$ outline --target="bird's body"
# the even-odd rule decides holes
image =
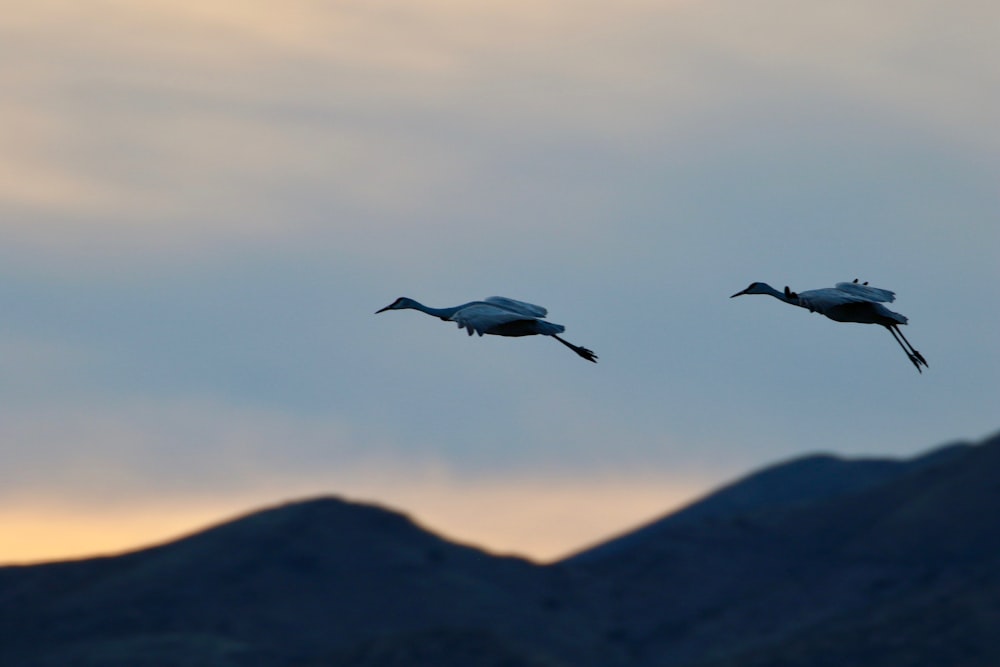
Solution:
[[[909,322],[906,317],[891,310],[882,304],[895,301],[895,292],[870,286],[866,283],[860,284],[856,281],[837,283],[835,287],[811,290],[795,293],[787,287],[782,293],[765,283],[755,282],[744,290],[735,294],[730,298],[746,294],[767,294],[787,303],[819,313],[837,322],[849,322],[881,325],[887,328],[906,353],[919,372],[928,365],[923,356],[913,348],[898,327]]]
[[[406,297],[401,297],[385,308],[380,309],[377,313],[387,310],[414,309],[439,318],[443,320],[456,322],[459,328],[464,328],[470,336],[475,333],[481,336],[485,334],[514,337],[534,335],[543,335],[552,337],[585,359],[596,363],[597,357],[592,351],[568,342],[557,335],[565,331],[565,326],[542,319],[548,314],[544,307],[504,297],[493,296],[480,301],[474,301],[448,308],[432,308]]]

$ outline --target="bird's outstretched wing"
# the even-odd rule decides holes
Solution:
[[[872,302],[893,302],[895,299],[895,293],[889,290],[874,287],[854,282],[840,282],[835,285],[836,289]]]
[[[523,316],[543,318],[547,315],[547,309],[541,306],[504,297],[498,296],[493,296],[483,299],[485,303],[493,304],[503,309],[519,314]]]
[[[482,335],[495,327],[521,320],[532,320],[536,317],[505,308],[487,301],[470,304],[451,315],[450,319],[458,324],[459,328],[465,328],[470,336],[474,333]]]
[[[827,313],[836,308],[850,304],[872,303],[872,299],[852,291],[833,287],[802,291],[796,294],[797,304],[813,312]]]

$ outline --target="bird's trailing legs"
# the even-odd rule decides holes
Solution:
[[[589,361],[596,363],[598,358],[596,354],[587,348],[575,345],[561,338],[557,335],[551,333],[551,337],[555,339],[572,350],[581,357]]]
[[[929,367],[923,356],[916,350],[913,347],[905,337],[897,325],[891,325],[887,327],[893,335],[899,345],[903,348],[907,355],[918,371],[922,373],[921,366]]]

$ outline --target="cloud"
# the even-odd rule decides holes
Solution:
[[[634,471],[591,473],[540,466],[533,471],[502,470],[473,472],[455,467],[447,461],[349,432],[353,428],[333,420],[307,419],[210,403],[161,401],[154,404],[133,403],[111,409],[92,406],[5,415],[0,426],[2,485],[4,536],[0,549],[6,562],[59,558],[130,549],[171,538],[252,508],[288,499],[331,494],[388,505],[409,513],[426,526],[453,539],[493,550],[551,559],[606,538],[690,500],[705,488],[705,478]]]
[[[731,151],[741,136],[761,136],[774,148],[774,133],[803,116],[801,99],[815,99],[809,134],[820,124],[826,133],[851,133],[865,113],[874,126],[907,117],[915,132],[967,133],[972,146],[989,136],[985,87],[951,73],[958,69],[989,69],[991,43],[966,21],[962,40],[947,31],[928,56],[928,34],[935,25],[955,25],[953,6],[920,11],[855,3],[807,10],[778,0],[752,9],[719,3],[574,3],[552,0],[543,3],[389,4],[243,3],[40,3],[15,10],[3,39],[7,50],[31,54],[28,67],[5,71],[3,186],[0,202],[11,213],[0,230],[7,243],[93,255],[151,254],[232,244],[314,243],[318,236],[369,254],[399,252],[381,242],[385,234],[400,234],[404,246],[434,253],[425,238],[448,236],[464,246],[484,237],[492,243],[538,231],[593,243],[615,233],[606,216],[622,205],[615,193],[657,154],[673,154],[680,169]],[[993,11],[984,3],[969,3],[970,17]],[[838,126],[837,116],[853,116],[851,127]],[[100,22],[78,20],[93,12],[103,16]]]
[[[702,490],[701,481],[648,477],[617,479],[612,477],[572,478],[521,476],[466,480],[445,471],[417,471],[379,466],[377,470],[348,468],[340,471],[336,480],[285,482],[279,490],[272,487],[233,493],[193,493],[175,497],[142,496],[125,503],[93,502],[81,497],[9,497],[0,516],[5,529],[0,537],[1,564],[74,558],[124,552],[168,541],[273,503],[331,494],[362,502],[374,502],[408,514],[426,528],[455,541],[499,553],[510,553],[544,561],[560,558],[634,528],[694,499]]]
[[[0,29],[0,70],[0,304],[5,315],[0,336],[0,496],[23,503],[72,498],[95,508],[130,498],[169,504],[189,495],[219,509],[233,497],[255,502],[342,488],[375,497],[411,472],[412,500],[431,485],[475,495],[560,475],[567,498],[580,498],[588,485],[605,492],[651,468],[669,471],[669,487],[695,477],[709,484],[759,463],[814,449],[901,453],[996,428],[989,387],[997,369],[987,333],[993,329],[983,297],[997,280],[995,105],[994,5],[984,3],[905,5],[623,1],[318,3],[45,1],[9,10]],[[725,301],[754,279],[806,289],[856,277],[894,289],[931,369],[919,381],[886,333],[832,323],[774,303]],[[572,339],[602,356],[595,368],[545,339],[471,338],[420,314],[372,315],[400,294],[448,306],[493,293],[545,304]],[[852,434],[829,426],[830,412],[851,414]],[[383,487],[355,487],[352,476],[376,479],[384,468]]]
[[[143,493],[163,497],[242,491],[273,474],[276,478],[358,459],[358,452],[336,422],[296,419],[262,409],[248,410],[213,401],[190,398],[171,401],[120,400],[112,405],[78,400],[68,404],[51,403],[31,409],[21,407],[5,415],[1,427],[3,496],[11,497],[40,491],[43,496],[54,493],[97,503],[115,503],[117,498]]]

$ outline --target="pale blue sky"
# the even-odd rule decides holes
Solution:
[[[95,516],[128,506],[151,517],[143,536],[157,534],[156,512],[201,506],[206,516],[313,493],[340,493],[402,507],[452,536],[547,558],[648,518],[749,469],[808,452],[906,456],[954,439],[985,437],[997,428],[1000,167],[1000,11],[994,3],[645,2],[219,2],[52,2],[8,7],[0,36],[0,310],[0,512]],[[905,333],[931,364],[921,377],[882,328],[834,323],[764,297],[727,298],[755,279],[803,290],[857,277],[898,292],[894,308],[911,319]],[[445,307],[496,293],[545,305],[571,341],[598,352],[596,367],[547,339],[474,338],[414,311],[372,314],[401,295]],[[27,540],[6,547],[12,556],[32,551]]]

